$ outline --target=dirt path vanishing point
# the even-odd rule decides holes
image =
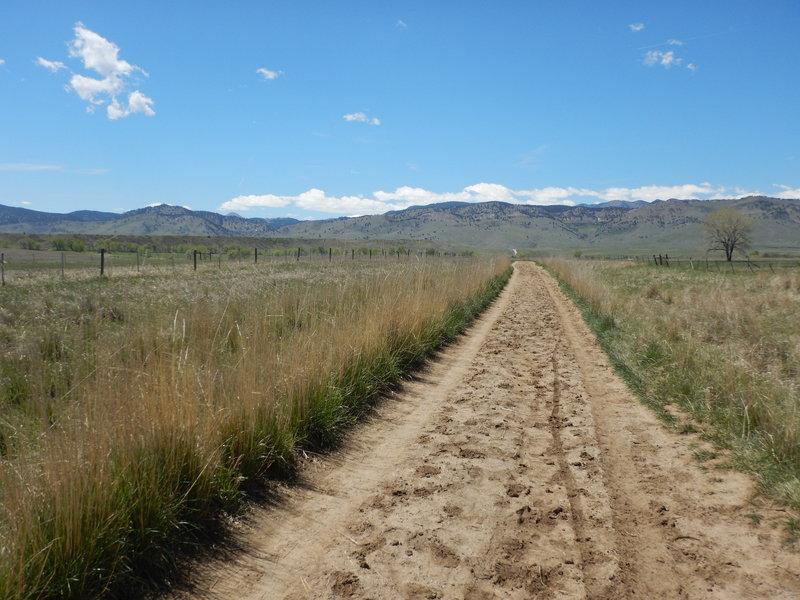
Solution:
[[[379,408],[377,416],[356,429],[346,449],[311,464],[303,473],[303,485],[291,488],[280,507],[256,511],[242,533],[244,551],[233,559],[200,568],[193,591],[174,596],[207,600],[339,598],[403,599],[639,598],[644,599],[701,598],[800,598],[800,555],[781,545],[787,512],[753,496],[753,483],[741,473],[704,467],[691,457],[699,439],[668,432],[628,391],[615,375],[579,315],[549,275],[531,263],[518,263],[510,285],[470,332]]]

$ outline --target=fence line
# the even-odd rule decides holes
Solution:
[[[287,262],[292,258],[295,262],[342,261],[402,260],[407,259],[467,258],[473,256],[472,252],[462,253],[443,251],[396,249],[375,251],[371,248],[358,251],[354,248],[316,247],[312,249],[301,247],[279,251],[265,251],[256,247],[250,252],[239,252],[232,254],[209,252],[198,250],[174,253],[111,252],[104,248],[91,252],[71,252],[48,250],[20,250],[0,253],[0,283],[4,286],[22,278],[30,278],[36,274],[51,275],[61,281],[90,278],[95,276],[106,277],[144,273],[157,273],[167,269],[177,272],[182,268],[193,272],[210,268],[236,267],[247,264],[252,259],[251,265],[266,265]]]

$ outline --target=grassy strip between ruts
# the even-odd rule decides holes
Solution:
[[[373,345],[354,353],[348,362],[325,376],[297,377],[283,397],[238,409],[227,406],[213,437],[222,441],[212,452],[198,444],[197,433],[189,425],[193,408],[175,404],[170,413],[151,420],[152,413],[143,412],[145,426],[130,434],[124,456],[117,460],[116,434],[108,433],[108,443],[94,441],[91,452],[107,454],[107,459],[93,461],[95,468],[86,469],[87,461],[70,460],[71,455],[87,451],[67,446],[73,438],[64,435],[63,464],[56,467],[60,476],[57,493],[43,492],[34,497],[21,486],[25,506],[14,513],[16,531],[25,533],[12,554],[7,547],[0,548],[0,597],[14,599],[125,597],[170,577],[182,556],[190,554],[219,529],[222,514],[236,511],[248,493],[268,489],[270,480],[291,477],[299,450],[329,448],[376,400],[445,343],[452,341],[501,291],[511,274],[510,268],[492,278],[467,300],[452,302],[442,314],[410,332],[398,326]],[[188,346],[184,357],[175,334],[177,369],[157,371],[152,380],[181,378],[190,355]],[[130,420],[136,422],[135,406]],[[6,540],[14,533],[5,530]]]
[[[800,279],[796,273],[741,273],[737,275],[700,272],[689,269],[665,269],[620,263],[600,263],[589,265],[580,261],[549,260],[543,265],[558,279],[562,289],[575,303],[619,374],[646,405],[652,408],[665,423],[683,432],[701,430],[705,438],[730,451],[728,464],[756,475],[762,493],[800,511],[800,416],[796,380],[800,358],[795,310]],[[692,417],[694,424],[675,417],[669,406],[674,405]],[[786,524],[790,537],[796,537],[800,521],[791,517]]]

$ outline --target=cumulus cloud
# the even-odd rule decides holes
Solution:
[[[280,76],[284,72],[280,71],[274,71],[263,67],[257,69],[256,72],[260,74],[266,80],[273,80]]]
[[[66,89],[74,92],[83,100],[87,102],[87,112],[93,113],[97,107],[105,106],[108,118],[113,120],[123,118],[136,113],[152,116],[156,114],[153,108],[154,100],[138,90],[128,91],[135,75],[149,76],[143,69],[124,60],[119,57],[119,47],[100,35],[88,29],[81,23],[77,23],[74,28],[75,37],[68,44],[68,57],[81,60],[84,69],[91,73],[72,73]],[[54,73],[68,67],[60,61],[51,61],[38,57],[36,63]]]
[[[671,66],[681,64],[682,59],[675,56],[673,51],[664,52],[655,50],[647,51],[644,56],[643,63],[648,66],[652,66],[657,64],[669,69]]]
[[[481,182],[454,192],[434,192],[420,187],[402,186],[392,191],[375,191],[371,195],[339,196],[329,196],[322,190],[314,188],[295,196],[282,196],[269,194],[238,196],[222,204],[218,209],[224,211],[245,211],[255,208],[281,208],[289,206],[310,211],[344,215],[382,214],[392,210],[401,210],[409,207],[456,201],[470,203],[494,201],[528,205],[569,205],[615,201],[642,201],[649,202],[668,199],[707,199],[751,195],[741,190],[734,190],[741,193],[734,196],[731,190],[708,183],[663,186],[653,185],[630,188],[612,187],[599,190],[573,187],[548,187],[523,190],[514,190],[501,184]],[[798,191],[786,187],[780,197],[799,196]]]
[[[61,69],[66,68],[65,63],[58,61],[50,61],[45,59],[41,57],[37,57],[36,63],[41,66],[49,70],[54,73]]]
[[[5,60],[5,59],[0,58],[0,66],[4,65],[6,61]]]
[[[357,112],[343,115],[343,119],[348,122],[358,122],[367,123],[373,125],[380,125],[381,123],[380,119],[376,118],[371,118],[367,116],[364,112]]]
[[[613,187],[591,194],[602,201],[613,201],[617,200],[628,201],[640,201],[651,202],[662,199],[707,199],[715,197],[720,197],[725,194],[725,188],[712,186],[708,181],[698,185],[694,184],[687,184],[672,186],[660,186],[654,185],[631,188]]]
[[[776,197],[786,199],[800,199],[800,187],[794,188],[793,190],[790,186],[782,185],[776,185],[775,187],[779,187],[782,191],[774,195]]]
[[[644,23],[639,22],[635,23],[629,24],[629,29],[634,32],[638,32],[643,30],[645,27]]]
[[[127,106],[120,104],[115,96],[107,108],[109,118],[113,120],[126,117],[135,113],[140,113],[150,117],[156,114],[152,108],[153,100],[138,91],[134,91],[129,94]]]

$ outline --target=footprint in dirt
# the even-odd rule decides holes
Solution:
[[[360,592],[361,588],[360,582],[358,576],[352,573],[344,571],[336,571],[330,575],[330,589],[334,596],[338,598],[348,598],[356,596]]]

